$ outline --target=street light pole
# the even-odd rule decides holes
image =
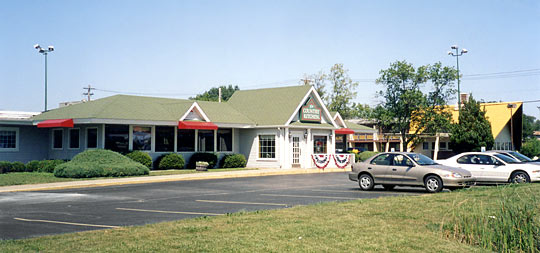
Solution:
[[[33,47],[40,53],[44,55],[45,59],[45,81],[44,79],[45,85],[45,102],[44,111],[47,111],[47,70],[47,56],[49,52],[53,52],[54,51],[54,47],[49,45],[47,49],[42,48],[39,44],[37,44]]]
[[[448,51],[448,55],[455,56],[456,58],[456,63],[458,75],[458,87],[457,91],[458,95],[458,115],[460,115],[461,107],[461,101],[460,84],[460,80],[459,61],[459,57],[468,52],[468,50],[466,49],[462,49],[460,53],[458,50],[460,48],[456,45],[452,45],[454,46],[451,46],[451,49],[455,50],[455,53],[451,51]]]

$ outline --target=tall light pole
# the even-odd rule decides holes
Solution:
[[[44,55],[45,57],[45,107],[44,105],[45,110],[43,111],[47,111],[47,56],[49,52],[53,52],[54,51],[54,47],[49,45],[47,49],[43,48],[38,44],[37,44],[33,47],[40,53]]]
[[[459,53],[459,47],[456,45],[452,45],[450,49],[455,50],[455,53],[451,51],[448,51],[448,55],[455,56],[456,58],[457,65],[458,79],[458,91],[457,89],[458,97],[458,110],[459,114],[457,115],[460,115],[461,103],[460,84],[459,64],[459,56],[461,56],[466,53],[468,53],[468,50],[466,49],[462,49]]]

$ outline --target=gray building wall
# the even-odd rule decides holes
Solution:
[[[19,139],[18,147],[18,151],[0,151],[0,161],[20,161],[25,163],[32,160],[40,160],[47,159],[49,150],[48,145],[48,129],[42,129],[35,126],[27,125],[13,125],[0,125],[0,127],[4,127],[17,128],[19,131],[18,141]]]
[[[103,125],[98,124],[96,125],[76,125],[73,127],[80,129],[79,136],[79,148],[75,149],[69,148],[69,130],[74,128],[55,128],[46,129],[48,134],[47,143],[48,155],[48,159],[56,159],[69,160],[79,153],[85,151],[87,146],[87,128],[97,128],[98,139],[98,148],[104,148],[103,137]],[[63,142],[62,149],[53,149],[53,133],[52,135],[54,129],[63,129]]]

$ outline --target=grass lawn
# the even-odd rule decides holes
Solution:
[[[540,192],[540,183],[514,187],[478,187],[468,190],[419,196],[395,197],[326,203],[275,210],[241,213],[212,217],[206,217],[132,227],[67,234],[20,240],[0,241],[0,249],[5,252],[210,252],[424,252],[428,251],[445,252],[488,252],[480,247],[463,243],[442,228],[448,224],[452,224],[452,219],[461,216],[457,213],[469,210],[461,207],[481,206],[489,215],[493,207],[499,206],[502,196],[514,198],[516,193],[525,201],[529,201]],[[538,214],[538,202],[533,202],[536,207],[533,211]],[[534,221],[538,222],[537,216]]]
[[[15,172],[13,173],[0,174],[0,186],[18,185],[27,184],[36,184],[45,183],[62,182],[69,181],[102,179],[113,178],[113,177],[82,178],[81,179],[73,178],[63,178],[55,177],[53,173],[37,172]],[[156,170],[150,171],[150,176],[172,175],[179,174],[201,173],[214,172],[225,171],[248,170],[253,170],[253,168],[230,168],[226,169],[210,169],[206,172],[207,171],[183,170],[162,170],[164,171]]]

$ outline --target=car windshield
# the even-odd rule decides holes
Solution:
[[[519,161],[524,162],[529,162],[533,161],[533,160],[526,156],[514,151],[508,153],[519,160]]]
[[[420,165],[433,165],[437,164],[437,163],[433,161],[433,160],[426,156],[421,154],[409,154],[409,157],[413,159],[414,161]]]
[[[497,154],[493,155],[500,159],[507,163],[519,163],[519,161],[513,158],[512,158],[509,156],[502,154]]]

